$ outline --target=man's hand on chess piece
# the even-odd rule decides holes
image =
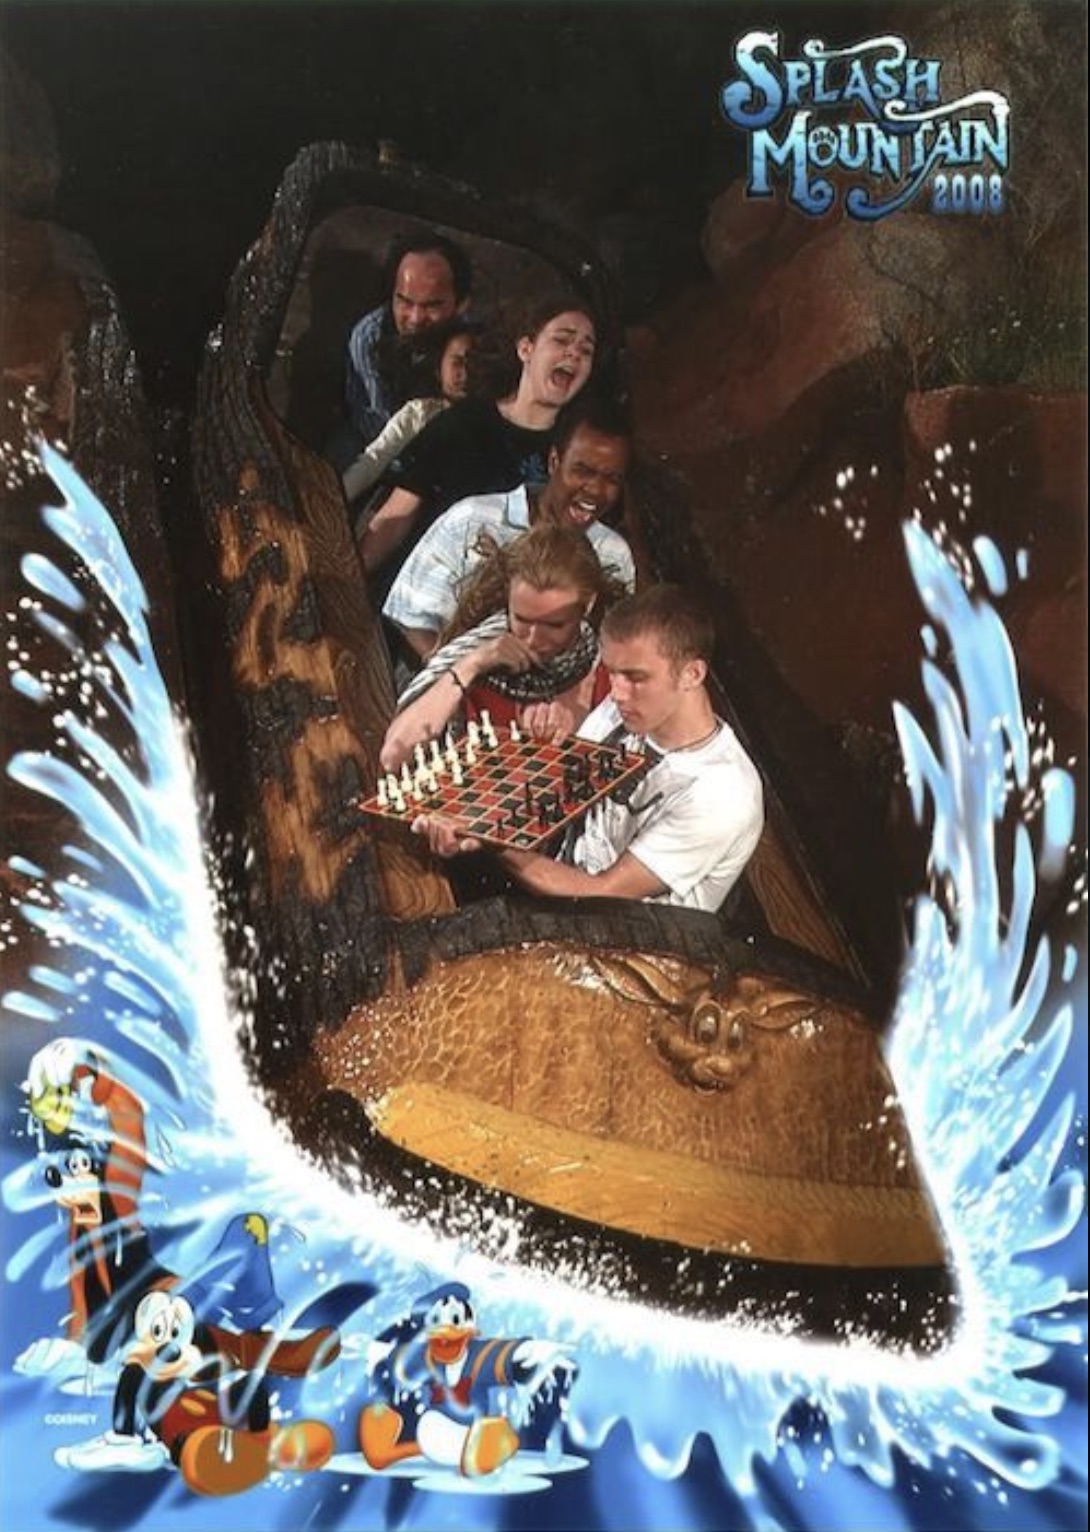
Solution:
[[[448,859],[460,854],[480,850],[481,841],[465,834],[464,826],[458,821],[447,816],[435,814],[418,815],[411,824],[412,833],[425,837],[432,852],[442,858]]]
[[[542,701],[529,704],[523,709],[520,718],[521,728],[533,739],[558,744],[575,732],[577,724],[581,720],[572,704],[555,699],[547,702]]]

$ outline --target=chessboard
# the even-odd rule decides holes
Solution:
[[[525,739],[498,738],[493,745],[478,741],[467,752],[464,741],[428,756],[417,746],[416,768],[405,766],[399,778],[391,775],[380,782],[379,791],[359,804],[365,814],[411,823],[418,814],[441,814],[459,822],[467,835],[493,847],[539,851],[561,832],[578,823],[593,805],[611,794],[630,792],[651,764],[645,755],[626,752],[573,736],[559,745]]]

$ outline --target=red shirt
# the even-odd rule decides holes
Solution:
[[[525,704],[509,697],[481,679],[472,683],[466,692],[464,706],[466,719],[479,722],[483,711],[487,710],[493,724],[497,729],[506,731],[512,722],[520,722]],[[609,673],[599,660],[592,671],[590,700],[586,706],[588,711],[608,696],[610,688]],[[581,682],[556,696],[575,701]]]

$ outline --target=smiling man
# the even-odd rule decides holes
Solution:
[[[548,524],[576,528],[586,534],[604,569],[629,593],[635,588],[633,556],[624,537],[606,523],[621,501],[630,454],[630,433],[619,412],[609,403],[593,401],[576,405],[563,416],[548,458],[549,478],[539,491],[524,484],[511,492],[468,497],[454,505],[431,525],[406,559],[383,607],[384,615],[398,625],[417,654],[427,656],[455,609],[460,588],[491,547],[506,544],[533,526]]]
[[[717,911],[739,878],[759,842],[764,820],[761,776],[728,724],[715,714],[706,683],[714,636],[713,624],[687,591],[660,584],[618,603],[604,618],[600,638],[602,661],[610,677],[610,695],[592,711],[578,731],[582,737],[651,754],[655,762],[625,802],[608,798],[592,808],[577,839],[556,859],[535,852],[505,851],[498,854],[505,871],[532,894],[551,896],[609,896],[656,901],[710,911]],[[421,816],[412,825],[441,857],[477,849],[456,823],[438,816]]]

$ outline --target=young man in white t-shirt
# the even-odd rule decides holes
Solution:
[[[591,811],[570,851],[560,860],[534,852],[502,851],[498,857],[511,877],[531,893],[556,896],[608,896],[657,901],[711,911],[718,910],[757,846],[764,820],[761,778],[730,727],[714,713],[706,682],[714,637],[713,624],[681,588],[661,584],[620,602],[607,616],[600,631],[602,660],[610,675],[611,695],[588,716],[578,732],[586,738],[624,744],[659,756],[626,802],[608,799]],[[413,826],[442,857],[477,848],[477,843],[462,836],[457,825],[439,816],[421,816]]]

